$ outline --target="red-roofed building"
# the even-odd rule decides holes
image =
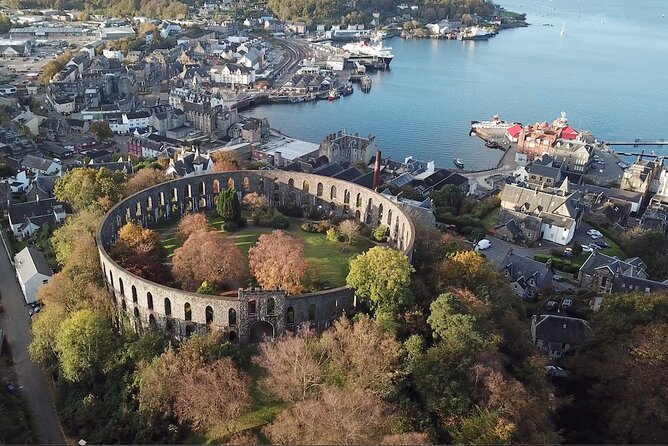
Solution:
[[[511,142],[517,142],[518,140],[519,135],[522,130],[522,126],[519,124],[515,124],[506,129],[506,136],[509,140]]]
[[[576,140],[579,135],[579,133],[574,129],[570,126],[566,126],[568,127],[563,128],[561,135],[561,139],[570,140]]]

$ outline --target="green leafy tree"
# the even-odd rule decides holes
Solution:
[[[40,313],[35,316],[30,328],[31,329],[32,339],[28,348],[31,359],[49,370],[53,370],[57,367],[58,361],[58,356],[56,348],[56,335],[59,331],[61,324],[67,317],[67,313],[64,307],[57,305],[47,305]]]
[[[225,222],[239,222],[241,219],[241,208],[237,193],[234,188],[227,188],[222,190],[221,190],[216,199],[216,208],[218,213]]]
[[[465,198],[464,193],[457,187],[453,185],[446,185],[446,186],[430,195],[434,203],[439,210],[443,210],[454,214],[458,213]]]
[[[383,312],[394,313],[409,301],[410,294],[409,290],[411,275],[414,270],[405,254],[387,247],[374,247],[351,260],[349,273],[347,277],[347,284],[355,289],[357,295],[368,302],[373,309]]]
[[[388,229],[385,225],[381,224],[380,223],[373,231],[373,236],[377,241],[384,242],[386,239],[387,229]]]
[[[62,266],[67,263],[76,244],[83,234],[94,234],[100,223],[103,214],[101,210],[97,209],[85,209],[75,215],[68,218],[63,225],[55,229],[51,238],[51,243],[55,252],[57,262]]]
[[[76,210],[80,211],[86,209],[95,209],[107,210],[110,208],[122,198],[125,177],[124,173],[111,171],[105,168],[98,169],[100,170],[81,168],[76,168],[65,174],[64,177],[56,181],[54,193],[57,199],[71,204]]]
[[[111,138],[115,135],[114,134],[110,127],[108,122],[104,121],[100,121],[90,124],[90,132],[94,134],[97,139],[101,141]]]
[[[215,288],[205,280],[202,283],[196,292],[200,294],[210,295],[214,295],[215,293]]]
[[[62,322],[61,326],[56,335],[55,348],[58,354],[63,377],[72,382],[91,382],[97,376],[101,374],[108,359],[114,348],[114,342],[115,338],[111,325],[106,317],[93,311],[84,309],[73,313],[69,318]]]

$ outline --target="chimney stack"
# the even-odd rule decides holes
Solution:
[[[376,190],[380,185],[380,165],[381,151],[377,149],[375,157],[374,173],[373,178],[373,190]]]

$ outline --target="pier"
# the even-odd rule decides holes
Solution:
[[[646,140],[636,139],[633,141],[607,141],[602,143],[609,146],[632,146],[636,147],[641,146],[668,146],[668,142],[664,139],[658,140]]]

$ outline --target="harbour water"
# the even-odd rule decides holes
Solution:
[[[375,135],[384,155],[400,161],[409,154],[421,159],[434,159],[439,167],[452,167],[452,157],[462,157],[467,168],[482,169],[494,167],[502,153],[485,147],[481,140],[467,136],[471,120],[487,120],[497,113],[504,119],[526,123],[554,119],[564,110],[574,128],[591,130],[600,140],[668,139],[668,17],[668,3],[658,0],[507,0],[499,2],[509,10],[526,12],[530,27],[504,30],[488,41],[404,40],[397,38],[386,41],[395,54],[390,71],[372,73],[373,87],[368,95],[356,89],[355,94],[333,102],[265,105],[249,111],[247,115],[268,117],[272,126],[291,136],[318,143],[328,133],[342,128],[352,132]],[[647,147],[659,153],[668,149]]]

